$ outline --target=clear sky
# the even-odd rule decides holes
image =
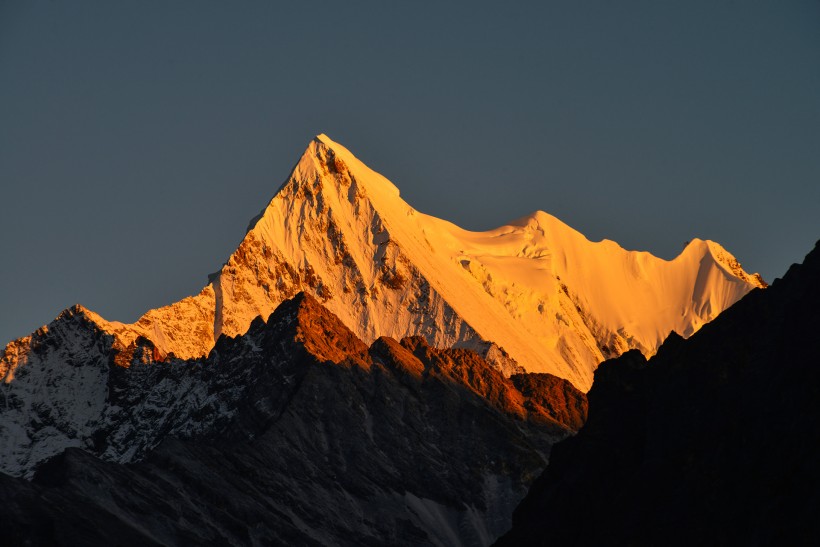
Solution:
[[[820,233],[820,1],[652,1],[461,2],[82,2],[0,0],[0,346],[50,321],[64,308],[78,301],[112,320],[134,321],[142,312],[197,292],[239,243],[249,220],[267,203],[313,136],[323,131],[394,182],[414,208],[472,229],[489,229],[538,209],[553,214],[594,240],[612,239],[624,246],[672,259],[693,236],[720,241],[750,272],[759,271],[769,282],[805,256]]]

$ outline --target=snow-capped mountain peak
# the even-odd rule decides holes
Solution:
[[[267,317],[279,303],[303,290],[313,294],[367,344],[379,337],[423,336],[434,347],[460,346],[475,349],[507,373],[521,369],[554,373],[587,391],[597,363],[635,347],[651,355],[672,330],[688,337],[754,287],[766,286],[758,276],[746,274],[734,257],[713,241],[694,240],[670,262],[644,252],[628,251],[611,241],[592,242],[550,214],[539,211],[487,232],[472,232],[415,210],[401,198],[398,188],[324,134],[313,139],[291,173],[259,216],[254,219],[238,248],[199,294],[148,312],[132,325],[108,321],[86,310],[85,315],[114,339],[112,346],[122,364],[127,364],[138,346],[148,340],[157,359],[207,356],[219,335],[241,336],[257,316]],[[10,371],[25,353],[25,338],[11,343],[1,358]]]

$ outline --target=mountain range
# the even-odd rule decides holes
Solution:
[[[321,134],[312,141],[284,184],[251,224],[241,244],[198,295],[146,313],[132,325],[107,320],[86,310],[91,319],[115,338],[115,346],[124,361],[139,336],[151,340],[162,358],[170,354],[183,359],[206,356],[220,335],[236,336],[245,332],[256,317],[267,317],[280,302],[305,289],[316,296],[365,342],[382,335],[396,337],[420,335],[439,348],[457,345],[479,350],[508,372],[520,366],[530,371],[549,372],[571,380],[579,389],[588,390],[598,362],[632,348],[651,355],[671,330],[687,337],[753,288],[766,285],[759,276],[745,273],[735,258],[715,242],[693,239],[676,259],[667,262],[644,252],[626,251],[610,240],[594,243],[549,214],[539,211],[489,232],[470,232],[415,210],[400,198],[398,188],[327,137]],[[3,373],[17,366],[14,355],[25,352],[27,337],[6,348]]]
[[[256,319],[242,337],[221,336],[207,360],[153,362],[153,347],[145,340],[127,368],[105,359],[104,350],[113,340],[80,310],[73,310],[37,341],[36,351],[50,352],[63,336],[82,340],[89,353],[84,361],[64,363],[65,374],[43,379],[31,374],[19,380],[53,382],[75,397],[71,404],[86,408],[88,420],[71,432],[60,412],[41,417],[40,430],[58,429],[77,443],[34,469],[30,480],[0,474],[0,524],[5,544],[68,545],[130,545],[271,545],[374,545],[397,544],[486,545],[510,527],[511,512],[546,463],[551,445],[578,429],[586,417],[586,396],[566,381],[547,374],[527,373],[506,378],[469,349],[432,349],[421,336],[396,340],[380,336],[369,348],[314,298],[301,292],[280,305],[267,321]],[[22,398],[6,400],[12,408],[28,403]]]
[[[132,325],[106,319],[77,304],[34,333],[9,343],[0,355],[3,400],[0,411],[0,491],[6,511],[4,529],[24,539],[43,520],[54,526],[36,531],[43,543],[104,544],[116,528],[123,544],[236,543],[351,543],[488,544],[509,528],[512,510],[547,463],[552,445],[578,431],[586,419],[586,396],[599,363],[622,354],[653,356],[670,332],[687,339],[752,290],[767,286],[759,276],[747,274],[735,258],[716,242],[694,239],[672,261],[625,249],[610,241],[593,242],[549,214],[540,211],[488,232],[471,232],[417,211],[401,199],[397,188],[327,136],[317,136],[267,206],[251,222],[239,246],[199,294],[146,313]]]

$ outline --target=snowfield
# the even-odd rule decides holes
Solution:
[[[645,252],[628,251],[611,241],[592,242],[553,216],[539,211],[488,232],[471,232],[440,219],[420,213],[403,201],[396,186],[323,134],[312,141],[289,177],[251,226],[235,253],[199,294],[149,312],[132,324],[108,321],[86,309],[85,314],[102,329],[112,335],[121,360],[129,358],[141,336],[154,343],[159,360],[171,354],[183,359],[206,356],[220,335],[242,335],[256,316],[267,317],[281,301],[303,290],[313,293],[367,344],[382,335],[397,338],[419,334],[438,347],[460,346],[475,349],[507,373],[523,368],[532,372],[548,372],[570,380],[583,391],[589,390],[596,365],[633,347],[651,356],[671,330],[687,337],[754,288],[766,286],[759,276],[746,274],[732,255],[715,242],[693,239],[677,258],[667,261]],[[0,374],[10,383],[16,367],[25,364],[25,338],[11,343],[0,361]]]

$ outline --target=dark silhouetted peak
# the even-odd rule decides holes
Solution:
[[[814,271],[820,270],[820,240],[815,242],[815,246],[807,255],[804,260],[804,265],[811,269],[816,270]]]
[[[820,271],[820,239],[815,243],[815,247],[807,255],[802,264],[792,264],[782,279],[777,279],[773,285],[779,285],[782,281],[787,280],[793,281],[797,278],[805,276],[817,276]]]
[[[676,351],[685,340],[684,338],[674,331],[671,331],[661,346],[656,354],[657,355],[672,351]],[[640,367],[641,365],[640,361],[643,356],[641,353],[641,357],[635,356],[632,358],[625,360],[624,363],[628,363],[632,366]],[[643,361],[644,365],[646,361],[644,357]]]
[[[154,345],[142,338],[120,352],[127,367],[100,361],[80,374],[97,379],[82,392],[75,390],[57,412],[34,410],[33,435],[53,434],[48,450],[70,435],[84,450],[63,447],[44,463],[29,457],[15,461],[21,474],[37,469],[32,482],[0,476],[0,502],[11,523],[4,528],[4,538],[23,538],[35,521],[54,524],[33,537],[38,544],[175,544],[183,539],[190,544],[485,544],[507,530],[512,509],[546,462],[552,444],[573,430],[536,401],[545,400],[538,381],[529,382],[527,397],[473,350],[434,348],[418,337],[398,341],[380,337],[368,349],[340,320],[310,295],[300,294],[282,303],[267,321],[255,320],[246,336],[222,337],[207,360],[153,362]],[[74,379],[74,366],[63,368]]]
[[[515,511],[513,529],[498,545],[637,545],[746,544],[769,545],[816,545],[820,539],[820,465],[820,368],[817,361],[817,327],[820,323],[820,252],[816,246],[802,265],[793,265],[784,277],[765,290],[754,290],[686,341],[672,334],[648,362],[639,354],[630,352],[599,366],[589,397],[589,418],[579,434],[554,447],[549,466]]]
[[[603,385],[616,384],[621,381],[621,378],[627,374],[639,374],[647,367],[647,360],[645,356],[637,350],[630,350],[619,357],[605,361],[595,370],[595,380],[593,384],[593,388]],[[666,339],[673,345],[683,340],[680,336],[673,334]],[[591,389],[587,396],[593,395]]]

